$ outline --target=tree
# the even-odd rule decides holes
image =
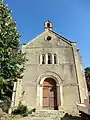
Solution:
[[[11,16],[11,10],[9,10],[7,5],[4,4],[2,0],[0,0],[0,101],[7,101],[7,103],[10,103],[12,94],[13,84],[14,86],[14,81],[18,81],[17,80],[22,78],[22,75],[21,75],[24,69],[25,56],[24,55],[21,51],[20,48],[20,35],[17,29],[16,30],[16,25],[15,20],[14,22]]]
[[[89,92],[90,90],[90,67],[86,67],[88,68],[85,68],[85,75],[87,84],[88,90]]]

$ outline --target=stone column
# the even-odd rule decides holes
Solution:
[[[12,96],[12,100],[10,109],[9,109],[8,113],[11,114],[15,103],[15,99],[16,91],[17,82],[14,82],[13,92]]]
[[[40,109],[40,87],[41,86],[37,85],[37,109]]]
[[[63,107],[63,94],[62,87],[62,83],[60,86],[60,95],[61,107]]]
[[[42,91],[43,93],[43,88],[44,87],[40,86],[40,109],[44,108],[43,107],[43,96]]]
[[[48,64],[48,54],[46,54],[46,59],[45,64]]]
[[[17,107],[22,98],[22,92],[23,94],[22,85],[22,79],[18,79],[17,81],[16,90],[14,101],[16,101],[14,103],[14,107]]]
[[[42,64],[42,55],[40,55],[40,64]]]
[[[54,54],[52,54],[52,64],[54,64]]]

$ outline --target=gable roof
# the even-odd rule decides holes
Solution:
[[[54,33],[54,35],[55,33],[57,37],[64,39],[64,40],[69,42],[72,43],[77,43],[74,41],[68,40],[68,39],[61,35],[52,30],[48,30]]]
[[[71,42],[72,43],[76,43],[76,42],[68,40],[68,39],[61,35],[52,30],[48,29],[49,30],[46,30],[42,32],[34,38],[25,44],[22,44],[26,46],[33,42],[38,38],[41,36],[42,36],[42,34],[46,33],[44,32],[49,32],[53,34],[58,37],[58,38],[63,40],[65,42],[72,46]]]
[[[61,35],[52,30],[48,30],[51,32],[57,36],[57,37],[61,39],[65,42],[71,45],[71,43],[77,43],[74,41],[68,40],[68,39]]]

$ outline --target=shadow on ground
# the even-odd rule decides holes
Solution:
[[[90,120],[90,116],[84,114],[83,117],[81,113],[81,117],[69,115],[67,112],[62,119],[61,117],[61,120]]]

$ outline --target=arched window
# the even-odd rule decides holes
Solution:
[[[57,57],[55,53],[54,56],[54,64],[57,64]]]
[[[39,58],[40,64],[57,64],[57,56],[58,55],[49,53],[47,54],[41,54]]]
[[[48,64],[52,64],[52,54],[50,53],[48,53]]]
[[[45,64],[45,56],[46,55],[42,54],[42,64]]]
[[[50,27],[50,23],[47,23],[47,27],[49,28]]]

